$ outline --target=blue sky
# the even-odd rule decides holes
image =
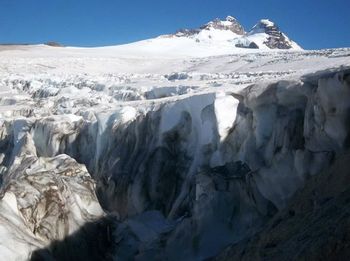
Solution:
[[[276,22],[285,33],[306,49],[314,49],[334,47],[350,47],[350,0],[295,0],[291,1],[275,0],[244,0],[240,1],[232,0],[174,0],[170,1],[162,0],[128,0],[124,1],[110,0],[0,0],[0,43],[41,43],[49,41],[56,41],[66,45],[87,46],[98,46],[125,43],[157,36],[161,34],[173,32],[180,28],[195,28],[217,17],[224,18],[228,15],[235,16],[248,31],[257,21],[263,18],[268,18]]]

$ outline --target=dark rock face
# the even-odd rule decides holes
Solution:
[[[175,36],[181,37],[184,36],[188,36],[186,37],[198,34],[201,31],[198,29],[178,29],[180,30],[176,31]]]
[[[243,43],[239,43],[235,45],[236,47],[243,48],[255,49],[259,49],[259,47],[256,43],[252,42],[250,42],[249,45],[244,45]]]
[[[287,40],[286,38],[280,31],[279,36],[270,36],[266,42],[264,42],[269,48],[274,49],[291,49],[292,47],[291,45]]]
[[[182,29],[178,30],[175,34],[175,36],[181,37],[186,36],[191,36],[196,35],[202,31],[200,30],[209,30],[212,28],[220,30],[228,30],[239,35],[244,35],[245,31],[243,27],[234,17],[229,16],[224,20],[226,21],[223,21],[217,18],[202,26],[198,29]]]
[[[266,33],[269,36],[267,40],[264,44],[271,49],[291,49],[292,47],[290,40],[280,31],[279,27],[272,22],[271,22],[267,20],[261,20],[258,24],[254,26],[252,30],[248,33],[251,34],[262,32]]]
[[[251,42],[248,47],[252,49],[259,49],[258,45],[256,43],[252,42]]]

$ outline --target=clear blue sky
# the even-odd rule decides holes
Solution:
[[[0,0],[0,43],[41,43],[49,41],[56,41],[66,45],[87,46],[98,46],[125,43],[148,38],[175,31],[180,28],[195,28],[217,17],[224,18],[228,15],[235,16],[248,31],[259,19],[268,18],[276,22],[285,33],[306,49],[313,49],[335,47],[350,47],[350,0],[246,0],[142,0],[126,0],[122,1],[112,0]]]

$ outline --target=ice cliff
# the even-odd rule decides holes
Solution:
[[[2,253],[11,259],[27,256],[35,248],[47,246],[51,241],[62,239],[78,229],[85,222],[96,220],[104,215],[99,203],[106,212],[116,215],[115,244],[115,256],[126,259],[169,258],[173,260],[200,260],[214,256],[227,245],[248,238],[258,231],[277,211],[284,208],[294,193],[305,184],[305,180],[328,167],[337,155],[349,149],[350,89],[350,71],[341,69],[303,76],[300,80],[284,80],[271,83],[259,83],[251,85],[237,92],[225,92],[198,94],[143,109],[123,107],[117,110],[82,116],[56,115],[33,118],[3,119],[1,123],[1,163],[2,181],[1,220],[7,220],[1,223],[0,237],[10,239],[1,243]],[[143,222],[147,228],[154,232],[154,236],[144,236]],[[13,249],[14,244],[19,244],[18,251]],[[95,195],[95,185],[98,201]]]

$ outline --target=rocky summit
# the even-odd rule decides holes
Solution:
[[[285,34],[280,31],[278,26],[274,23],[269,20],[265,19],[263,19],[257,24],[252,28],[248,34],[251,35],[262,33],[264,33],[268,35],[267,40],[263,43],[271,49],[289,49],[293,48],[293,46],[291,42]]]
[[[288,38],[285,34],[281,32],[278,26],[274,23],[267,19],[262,19],[250,30],[246,32],[242,25],[232,16],[227,16],[225,20],[221,20],[217,18],[211,21],[197,29],[183,29],[179,30],[174,34],[164,36],[167,37],[185,37],[195,39],[198,43],[202,41],[220,41],[229,42],[234,46],[239,48],[262,49],[301,49],[300,46]]]

